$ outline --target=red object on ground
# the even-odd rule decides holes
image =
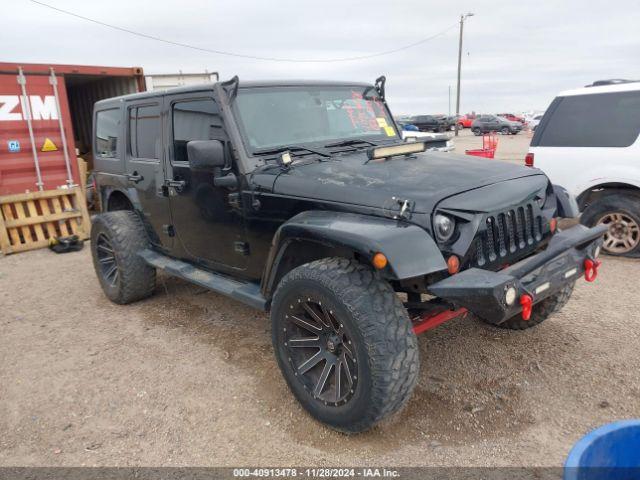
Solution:
[[[598,269],[602,262],[598,260],[585,259],[584,263],[585,273],[585,279],[587,282],[591,282],[595,281],[598,275]]]
[[[464,307],[456,310],[447,310],[435,313],[431,312],[425,314],[414,321],[413,331],[417,335],[434,328],[450,320],[460,317],[466,316],[468,312]]]
[[[476,117],[475,115],[464,115],[458,119],[458,125],[462,127],[463,128],[470,128],[472,124]]]
[[[468,155],[494,159],[495,155],[495,149],[478,149],[474,150],[467,150],[464,152]]]
[[[520,303],[522,307],[522,316],[523,320],[527,321],[531,318],[533,300],[531,296],[527,294],[523,294],[520,298]]]
[[[114,96],[146,90],[142,68],[129,68],[65,65],[0,63],[0,196],[31,191],[55,189],[60,186],[79,183],[79,176],[76,148],[83,154],[90,153],[92,145],[92,119],[93,105],[96,101]],[[33,147],[29,130],[29,119],[33,136]],[[40,172],[40,182],[38,178],[38,168]]]
[[[483,149],[477,149],[467,150],[464,152],[468,155],[481,157],[488,158],[494,158],[498,143],[498,136],[494,133],[491,133],[483,135]]]

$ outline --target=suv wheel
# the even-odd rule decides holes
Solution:
[[[472,131],[475,136],[480,136],[481,134],[482,133],[480,128],[479,127],[475,127],[471,129],[473,130]]]
[[[506,127],[502,127],[500,131],[502,135],[507,135],[511,133],[509,127],[504,126]]]
[[[604,196],[586,208],[581,217],[581,222],[589,227],[599,224],[607,225],[609,229],[604,235],[603,250],[609,254],[620,256],[640,256],[640,198],[619,194],[610,194]]]
[[[106,296],[112,301],[119,304],[127,304],[146,297],[150,296],[155,288],[156,271],[138,256],[138,252],[148,246],[148,241],[141,221],[135,212],[129,211],[116,211],[97,215],[93,221],[91,232],[91,245],[94,267],[102,288]]]
[[[327,258],[303,265],[289,272],[280,283],[275,294],[271,312],[273,345],[279,366],[291,390],[303,407],[315,418],[340,431],[351,433],[367,430],[383,418],[401,408],[409,398],[417,379],[419,366],[418,346],[411,322],[401,302],[389,284],[376,276],[373,270],[359,263],[339,258]]]
[[[552,315],[560,311],[570,299],[574,289],[575,281],[568,284],[556,294],[545,299],[534,305],[532,310],[531,317],[527,320],[522,319],[521,315],[519,314],[497,325],[496,326],[507,329],[518,330],[524,330],[535,326],[541,323]]]

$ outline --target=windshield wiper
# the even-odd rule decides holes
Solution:
[[[339,147],[352,146],[361,144],[365,144],[371,146],[376,146],[379,145],[373,142],[362,139],[351,139],[349,140],[345,140],[325,145],[324,148]]]
[[[305,151],[310,153],[319,155],[323,157],[330,157],[331,155],[323,151],[306,147],[291,145],[293,146],[284,146],[273,148],[264,149],[253,152],[256,155],[266,155],[282,153],[287,151],[292,152],[298,152]]]

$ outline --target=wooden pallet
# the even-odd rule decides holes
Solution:
[[[70,189],[62,189],[10,195],[0,197],[0,250],[5,254],[47,247],[55,237],[63,237],[76,234],[81,240],[88,239],[90,231],[90,221],[84,196],[80,187]]]

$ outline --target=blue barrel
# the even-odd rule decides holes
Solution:
[[[616,422],[597,428],[578,441],[569,454],[564,466],[564,480],[603,480],[614,479],[619,480],[634,479],[640,479],[640,420],[635,419]]]

